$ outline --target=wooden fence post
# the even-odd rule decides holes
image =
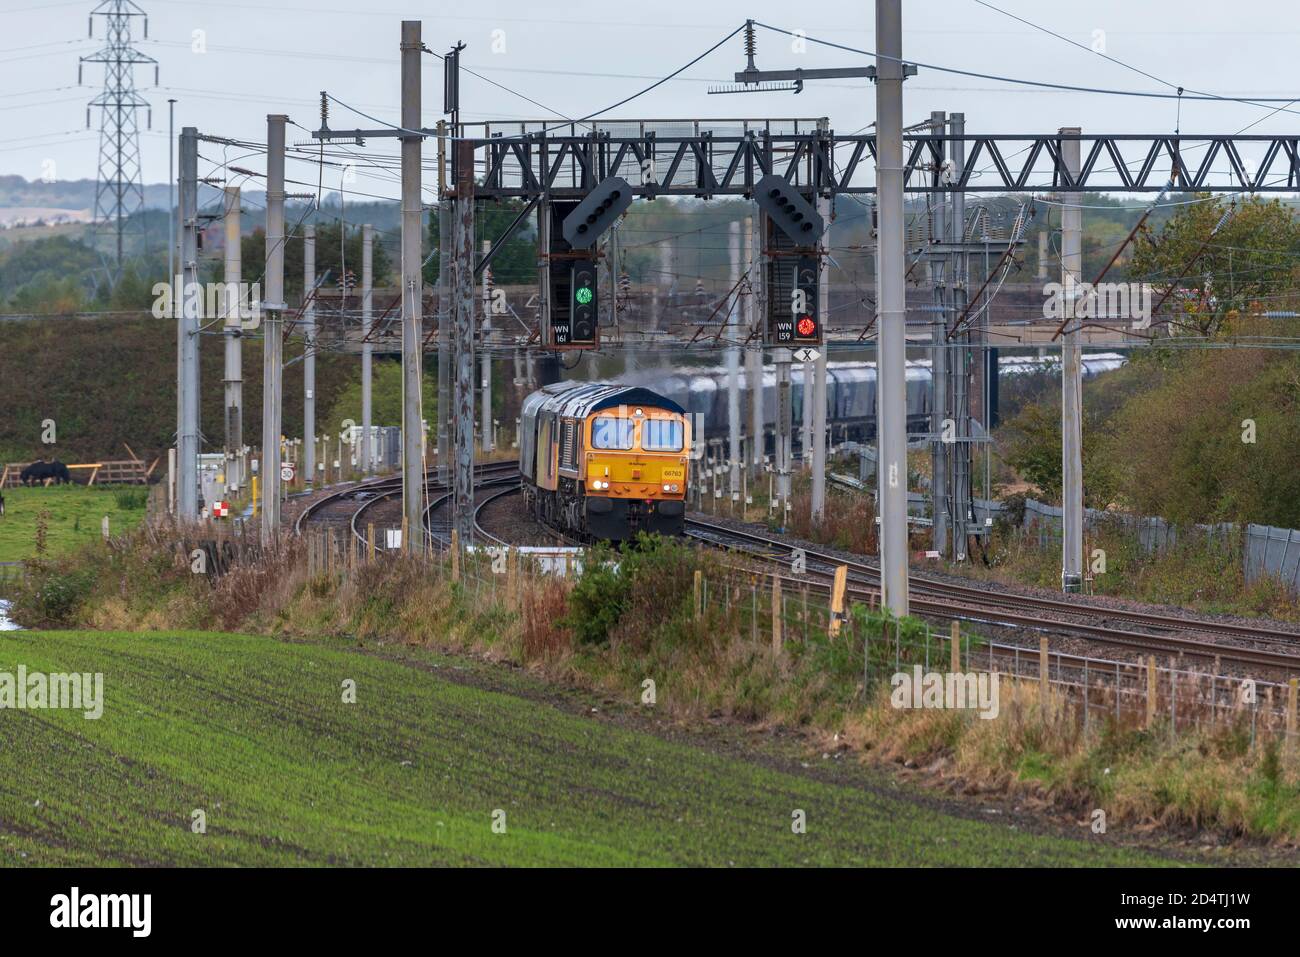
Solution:
[[[1049,672],[1048,641],[1047,637],[1040,637],[1039,660],[1039,672],[1040,694],[1045,705],[1049,692]]]
[[[834,637],[839,634],[843,619],[847,574],[847,566],[841,565],[836,567],[834,575],[831,597],[830,616],[828,624],[829,636]]]
[[[401,527],[401,539],[402,537],[401,547],[403,552],[408,555],[411,553],[409,541],[408,528],[408,519],[406,515],[403,515]]]
[[[451,533],[451,546],[450,544],[451,556],[452,582],[458,582],[460,578],[460,556],[459,535],[458,530],[452,528]]]
[[[1147,690],[1146,713],[1146,725],[1148,729],[1153,726],[1156,714],[1157,682],[1157,676],[1155,659],[1153,655],[1147,655]]]
[[[366,542],[366,561],[370,562],[374,560],[376,556],[376,550],[375,529],[374,522],[367,523]]]
[[[1286,745],[1288,749],[1292,747],[1292,740],[1296,731],[1297,719],[1297,688],[1299,679],[1292,677],[1288,684],[1288,697],[1286,721],[1287,739]]]
[[[694,619],[698,622],[701,618],[703,613],[702,592],[702,570],[698,569],[694,573],[693,581],[694,615]]]
[[[951,658],[950,669],[951,673],[955,675],[961,673],[960,630],[960,625],[958,621],[951,622]]]
[[[780,573],[773,573],[771,601],[772,605],[772,651],[775,657],[781,654],[783,645],[782,628],[782,587]]]

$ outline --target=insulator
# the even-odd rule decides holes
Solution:
[[[753,21],[747,21],[745,28],[744,46],[746,55],[751,58],[756,55],[756,36],[753,25]]]

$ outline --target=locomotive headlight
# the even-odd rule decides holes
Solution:
[[[669,492],[672,490],[670,485],[666,484],[662,486],[664,492]]]

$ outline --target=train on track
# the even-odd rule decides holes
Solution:
[[[671,370],[650,370],[634,381],[677,403],[689,413],[702,416],[703,436],[726,436],[728,428],[728,370],[724,367],[700,367]],[[827,363],[828,420],[837,439],[874,440],[876,411],[876,363],[863,361],[831,361]],[[931,432],[931,372],[929,360],[910,360],[905,371],[908,433],[919,434]],[[1001,356],[999,363],[1000,379],[1014,376],[1053,372],[1059,368],[1059,359],[1024,356]],[[763,368],[762,380],[764,421],[770,426],[776,419],[778,401],[775,366],[769,365]],[[802,362],[792,364],[791,398],[796,446],[799,442],[804,396]],[[1093,353],[1083,357],[1083,374],[1086,378],[1121,367],[1126,360],[1118,353]],[[742,412],[742,430],[748,432],[748,404]],[[748,390],[743,366],[739,376],[741,390]]]
[[[520,422],[520,469],[526,503],[534,516],[544,524],[580,538],[621,541],[633,538],[641,531],[671,535],[683,533],[691,447],[690,423],[685,410],[675,401],[649,389],[616,384],[569,381],[545,386],[524,399]]]

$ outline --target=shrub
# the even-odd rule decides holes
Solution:
[[[608,640],[610,631],[618,622],[626,606],[632,583],[615,559],[612,550],[603,545],[596,548],[584,563],[583,570],[568,597],[568,613],[559,623],[571,631],[579,644],[601,644]]]
[[[615,634],[640,650],[648,646],[657,626],[671,621],[688,607],[694,588],[694,571],[704,568],[705,560],[701,553],[675,540],[642,533],[634,543],[626,543],[617,554],[604,545],[595,549],[569,595],[568,614],[560,623],[570,630],[580,644],[602,644]]]
[[[47,627],[74,624],[76,613],[82,603],[90,594],[96,583],[96,575],[91,569],[79,568],[63,571],[38,563],[31,563],[29,577],[16,592],[14,598],[14,617],[29,624]]]
[[[118,509],[129,511],[142,509],[146,506],[148,497],[148,488],[125,487],[113,489],[114,500]]]

